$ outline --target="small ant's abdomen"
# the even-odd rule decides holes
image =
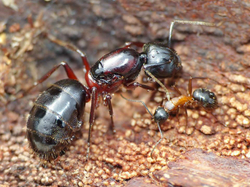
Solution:
[[[216,95],[214,93],[207,89],[201,88],[200,89],[196,89],[193,93],[193,96],[194,100],[198,101],[199,104],[206,109],[212,109],[217,108],[218,104]]]
[[[170,100],[171,101],[166,101],[164,105],[164,108],[169,111],[172,111],[176,109],[176,107],[174,103]]]
[[[35,153],[37,153],[40,158],[47,160],[55,159],[55,158],[63,153],[67,145],[74,139],[74,135],[76,131],[79,131],[82,124],[82,116],[84,111],[86,100],[88,97],[88,93],[86,93],[85,87],[79,82],[75,80],[71,79],[66,79],[57,82],[40,94],[34,103],[34,105],[30,112],[27,124],[27,137],[31,147]]]

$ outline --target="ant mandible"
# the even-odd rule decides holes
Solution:
[[[79,130],[82,123],[81,117],[84,111],[85,103],[91,101],[91,108],[89,120],[88,145],[87,150],[87,160],[90,149],[91,130],[95,119],[95,110],[98,105],[98,97],[102,96],[104,103],[108,107],[111,118],[111,124],[108,130],[114,132],[113,111],[111,101],[111,94],[117,91],[122,85],[129,88],[141,87],[148,90],[156,90],[149,86],[134,82],[143,67],[147,73],[151,72],[158,78],[164,78],[171,77],[177,71],[181,70],[181,62],[179,57],[174,50],[170,48],[171,44],[171,37],[174,23],[192,24],[210,26],[216,26],[212,23],[193,21],[184,21],[176,20],[171,23],[170,29],[169,42],[168,46],[164,44],[154,43],[148,43],[143,45],[143,52],[139,53],[135,50],[130,48],[131,45],[140,45],[143,43],[137,42],[131,43],[122,48],[114,50],[104,56],[91,67],[90,66],[85,54],[75,46],[57,39],[51,35],[47,34],[48,39],[55,43],[68,48],[80,54],[84,67],[87,86],[82,85],[74,74],[72,70],[67,63],[63,62],[53,68],[29,88],[27,92],[39,84],[43,82],[55,71],[61,66],[63,66],[69,78],[55,83],[49,88],[39,95],[30,113],[27,125],[28,139],[32,148],[41,158],[50,159],[55,158],[64,151],[65,147],[74,139],[74,133]],[[75,102],[69,102],[72,97]],[[64,97],[64,94],[69,95]]]
[[[170,98],[169,93],[166,87],[152,74],[146,70],[145,70],[148,75],[152,78],[163,88],[166,93],[167,96],[167,101],[163,102],[162,106],[157,107],[154,114],[151,113],[146,105],[143,101],[127,99],[122,94],[121,96],[125,99],[132,102],[138,102],[142,103],[148,112],[152,117],[153,119],[157,124],[161,137],[154,146],[150,154],[151,158],[154,151],[157,146],[163,139],[163,134],[160,125],[164,123],[169,117],[170,113],[174,112],[178,112],[179,108],[184,108],[186,120],[186,127],[187,125],[187,109],[185,109],[189,106],[196,106],[197,104],[202,107],[206,110],[211,111],[217,108],[218,106],[217,98],[215,94],[211,91],[207,89],[203,88],[196,89],[192,94],[192,77],[190,77],[188,85],[187,95],[182,95],[182,94],[175,86],[174,88],[180,96],[179,97],[175,97],[171,99],[168,99],[168,97]]]

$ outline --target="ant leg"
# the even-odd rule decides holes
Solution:
[[[92,128],[95,118],[95,112],[97,101],[98,93],[96,88],[94,87],[93,86],[92,91],[91,107],[91,108],[89,120],[89,131],[88,133],[87,148],[86,161],[88,161],[90,150],[90,146],[91,132]]]
[[[163,139],[163,135],[159,122],[157,122],[157,124],[161,137],[154,146],[150,154],[150,157],[153,158],[152,155],[154,151],[157,146]]]
[[[187,109],[188,108],[184,107],[185,116],[186,120],[185,133],[187,133],[188,122],[188,118]]]
[[[137,82],[132,82],[132,83],[124,85],[126,88],[133,89],[137,87],[140,87],[144,89],[155,91],[156,89],[152,87],[142,84],[141,84]]]
[[[222,83],[212,78],[206,77],[192,77],[192,79],[200,79],[205,80],[206,79],[211,80],[218,84],[223,86],[227,86],[227,84],[226,83]]]
[[[90,66],[85,53],[83,52],[75,46],[74,45],[60,40],[55,38],[55,37],[46,33],[47,38],[54,43],[56,43],[58,45],[62,46],[78,53],[78,55],[79,53],[82,59],[83,63],[83,64],[85,67],[86,72],[88,72],[90,70]]]
[[[161,124],[163,123],[168,119],[169,115],[165,110],[163,107],[158,107],[153,115],[152,113],[151,113],[146,105],[143,101],[139,100],[134,100],[125,98],[122,94],[120,94],[122,98],[123,98],[128,101],[133,102],[139,102],[144,105],[144,106],[148,112],[152,117],[157,124],[159,131],[161,135],[161,137],[154,146],[150,154],[150,155],[152,159],[152,155],[154,151],[158,144],[162,141],[163,137],[163,135],[160,125]]]
[[[191,96],[192,94],[192,79],[194,78],[190,77],[188,87],[188,96]]]
[[[65,71],[66,72],[69,79],[73,79],[78,80],[78,79],[71,68],[70,67],[66,62],[61,62],[60,64],[55,66],[48,72],[42,77],[38,80],[35,82],[34,83],[31,87],[22,94],[23,95],[17,98],[19,99],[23,97],[35,87],[39,84],[40,84],[46,80],[46,79],[50,77],[52,73],[53,73],[61,66],[63,66]]]
[[[109,113],[111,118],[111,123],[109,127],[109,132],[112,132],[114,134],[115,133],[114,126],[113,115],[113,111],[111,101],[111,97],[112,96],[108,95],[106,97],[107,104],[109,109]]]
[[[176,92],[180,95],[182,95],[181,91],[174,85],[173,87]]]
[[[211,111],[210,113],[211,115],[214,119],[216,124],[217,123],[218,123],[224,127],[226,127],[226,125],[224,124],[219,120],[217,118]]]

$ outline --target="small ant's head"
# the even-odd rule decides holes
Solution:
[[[143,46],[143,53],[146,54],[147,58],[145,65],[144,63],[144,68],[150,72],[157,78],[166,78],[171,77],[176,73],[180,71],[181,71],[182,67],[180,58],[177,54],[175,50],[171,49],[166,45],[158,43],[148,43]]]
[[[159,123],[160,124],[164,123],[168,118],[169,116],[168,111],[167,113],[163,107],[158,107],[155,111],[154,116],[153,114],[154,121]]]
[[[217,108],[218,106],[217,98],[215,94],[209,90],[208,89],[200,88],[201,89],[197,89],[193,92],[193,96],[194,100],[196,100],[200,105],[206,109],[210,110],[213,109]]]

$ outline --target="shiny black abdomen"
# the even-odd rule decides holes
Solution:
[[[84,86],[79,82],[75,80],[71,79],[66,79],[57,82],[40,94],[34,103],[34,105],[30,112],[27,124],[27,137],[30,143],[31,148],[38,154],[40,158],[48,160],[53,159],[62,154],[67,145],[74,139],[75,132],[79,130],[82,124],[82,116],[84,112],[85,105],[86,99],[86,90]]]
[[[217,98],[215,94],[209,90],[208,89],[200,88],[201,89],[197,89],[193,92],[193,96],[194,100],[198,101],[199,104],[206,109],[213,109],[218,107],[218,105]]]
[[[140,54],[133,49],[127,48],[120,48],[109,53],[103,57],[92,66],[90,71],[94,79],[108,84],[112,84],[113,82],[112,81],[120,78],[124,78],[127,82],[131,82],[135,80],[140,72],[142,66],[144,62],[144,59],[140,58]]]
[[[180,71],[181,71],[182,67],[180,58],[174,50],[167,47],[166,45],[157,43],[148,43],[144,45],[143,49],[143,53],[147,54],[147,60],[145,66],[144,64],[145,69],[152,73],[156,78],[167,78],[171,77],[176,73]]]

